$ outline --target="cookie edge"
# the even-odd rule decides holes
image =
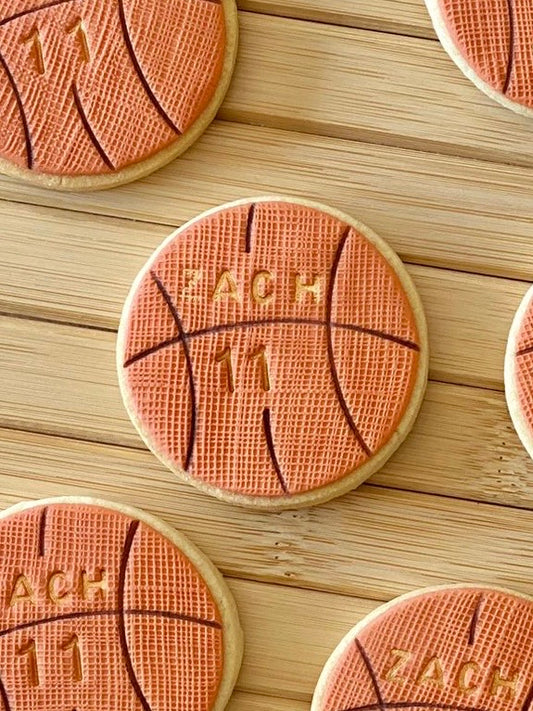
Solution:
[[[479,75],[467,61],[457,46],[447,28],[446,23],[440,8],[440,0],[424,0],[433,24],[434,29],[441,44],[449,56],[461,71],[477,88],[494,101],[518,114],[529,117],[533,117],[533,107],[528,107],[513,100],[498,91],[482,78]]]
[[[464,583],[453,583],[419,588],[394,598],[387,603],[382,604],[365,616],[344,635],[324,664],[319,676],[313,695],[310,711],[323,711],[323,704],[328,682],[331,675],[348,646],[352,644],[354,639],[365,627],[374,622],[377,618],[386,613],[397,605],[415,598],[436,593],[455,590],[469,590],[483,592],[495,592],[521,599],[533,604],[533,597],[526,594],[510,590],[503,587]]]
[[[135,507],[91,496],[61,496],[29,501],[23,501],[13,505],[0,512],[0,520],[38,507],[58,505],[76,505],[93,506],[114,511],[140,521],[157,532],[168,540],[186,556],[201,576],[213,597],[222,618],[224,659],[223,660],[223,670],[216,698],[209,711],[223,711],[231,698],[241,667],[244,648],[244,635],[240,624],[237,606],[233,595],[219,570],[205,554],[183,534],[160,518]]]
[[[327,502],[356,488],[382,467],[403,442],[411,430],[417,417],[424,398],[428,377],[429,351],[427,325],[421,300],[411,278],[399,257],[385,241],[365,225],[343,212],[317,202],[288,196],[266,195],[229,202],[206,211],[188,221],[163,241],[140,270],[133,282],[123,307],[116,341],[116,364],[119,384],[123,402],[129,417],[143,442],[162,463],[183,481],[210,495],[226,502],[259,510],[278,511],[301,508]],[[347,224],[365,236],[383,256],[394,271],[404,290],[413,313],[419,336],[420,349],[417,375],[412,390],[411,397],[400,422],[388,441],[374,455],[358,468],[336,481],[309,491],[288,497],[257,497],[229,492],[201,481],[183,471],[153,448],[148,436],[144,433],[140,418],[135,414],[123,373],[124,346],[129,312],[134,297],[140,284],[162,251],[180,234],[196,223],[220,211],[260,202],[284,202],[320,210]]]
[[[98,175],[83,175],[75,176],[53,175],[46,173],[38,173],[32,170],[18,166],[6,158],[0,158],[0,174],[39,187],[62,192],[92,192],[121,186],[144,178],[168,164],[181,155],[197,141],[214,120],[229,88],[234,70],[237,56],[239,33],[239,25],[236,0],[220,0],[223,6],[226,31],[226,45],[222,72],[216,89],[208,105],[187,131],[161,150],[145,159],[127,166],[112,173],[105,173]]]

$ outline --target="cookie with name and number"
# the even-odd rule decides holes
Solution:
[[[128,412],[144,441],[163,462],[185,480],[211,494],[234,503],[270,509],[294,508],[326,501],[357,486],[383,464],[404,439],[413,424],[425,391],[428,355],[426,328],[420,301],[405,268],[387,244],[364,225],[331,208],[290,198],[267,197],[229,203],[198,216],[169,237],[148,261],[131,288],[120,323],[117,353],[118,378]]]
[[[506,107],[522,114],[533,116],[533,4],[528,0],[425,0],[437,34],[445,50],[468,78],[490,97]]]
[[[233,599],[217,569],[188,541],[165,523],[132,508],[88,498],[62,498],[19,504],[0,514],[0,584],[2,590],[0,620],[0,707],[5,711],[170,711],[223,711],[230,697],[242,659],[242,636]]]
[[[237,19],[234,0],[15,0],[0,0],[0,172],[47,187],[66,190],[91,190],[111,187],[143,177],[165,164],[188,148],[214,117],[228,87],[234,63],[237,43]]]
[[[340,643],[326,664],[318,682],[310,711],[422,711],[429,708],[438,711],[528,711],[533,700],[533,599],[502,590],[482,587],[458,585],[417,591],[399,598],[377,609],[353,628]]]
[[[524,297],[517,311],[509,334],[505,360],[505,390],[507,402],[514,426],[524,447],[533,459],[533,287],[531,287]]]

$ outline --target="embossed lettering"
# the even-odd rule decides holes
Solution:
[[[100,568],[96,570],[93,577],[89,577],[87,571],[83,570],[81,574],[81,581],[82,597],[86,600],[99,596],[103,598],[108,589],[107,574],[105,570]]]
[[[68,34],[75,34],[79,42],[80,46],[80,51],[82,58],[84,62],[90,62],[90,53],[87,36],[83,21],[80,17],[75,24],[70,28],[67,31]]]
[[[441,688],[444,686],[444,675],[440,660],[435,655],[429,659],[420,672],[416,679],[415,683],[420,686],[431,684],[435,685]]]
[[[261,383],[262,389],[265,391],[270,391],[271,387],[269,367],[265,346],[260,346],[257,350],[250,354],[250,359],[259,361]]]
[[[400,684],[405,683],[406,677],[399,674],[400,670],[404,668],[411,658],[411,652],[401,649],[395,648],[390,650],[390,653],[392,664],[383,674],[383,679],[387,681],[393,681]]]
[[[37,73],[41,75],[45,75],[45,67],[42,44],[39,29],[35,26],[31,33],[22,39],[23,44],[31,45],[30,51],[32,52],[35,60]]]
[[[274,290],[272,284],[274,277],[269,271],[261,270],[256,272],[252,281],[252,297],[255,302],[260,305],[267,305],[274,297]]]
[[[478,685],[473,682],[473,678],[479,671],[479,665],[475,662],[469,661],[462,664],[459,668],[456,681],[458,689],[466,695],[470,695],[478,689]]]
[[[490,691],[490,695],[494,696],[499,695],[510,695],[512,699],[515,696],[518,679],[518,673],[514,673],[510,678],[503,678],[500,667],[495,667],[493,674]]]
[[[47,583],[47,594],[50,601],[58,605],[64,604],[70,600],[71,596],[71,592],[67,589],[65,589],[65,583],[67,583],[67,577],[65,573],[61,571],[55,571],[49,575]]]
[[[35,603],[35,594],[31,585],[25,575],[19,574],[15,580],[9,598],[9,607],[13,607],[19,603],[26,602]]]
[[[231,271],[226,270],[221,273],[216,284],[213,294],[213,301],[219,301],[223,299],[231,299],[240,304],[241,298],[239,294],[237,283]]]
[[[193,293],[194,289],[199,283],[201,279],[202,275],[202,270],[198,269],[185,269],[184,272],[185,279],[187,280],[185,285],[182,290],[182,294],[184,299],[193,300],[198,298],[198,294]]]
[[[30,639],[27,643],[16,650],[16,655],[20,657],[27,657],[28,673],[29,684],[34,687],[39,686],[40,681],[39,676],[36,647],[35,640]]]
[[[323,278],[318,275],[313,276],[313,281],[308,282],[304,276],[296,273],[294,280],[295,288],[295,302],[299,302],[305,300],[310,295],[314,303],[320,303],[322,296]]]
[[[223,363],[225,367],[226,377],[227,386],[230,393],[234,393],[235,389],[234,375],[232,362],[231,347],[226,347],[220,352],[215,354],[215,361],[218,363]]]
[[[68,640],[61,645],[61,649],[66,652],[71,651],[72,653],[72,662],[73,678],[75,682],[81,682],[83,679],[83,672],[81,654],[78,635],[73,634]]]

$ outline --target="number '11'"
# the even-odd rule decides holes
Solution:
[[[257,361],[259,369],[261,386],[264,391],[269,391],[271,388],[271,384],[269,364],[265,346],[262,346],[248,355],[248,359]],[[232,349],[228,346],[215,355],[215,361],[222,364],[225,370],[227,386],[230,393],[235,392],[235,377],[233,365]]]
[[[27,661],[27,672],[30,686],[36,687],[39,686],[41,681],[40,676],[36,642],[31,638],[27,643],[23,645],[16,650],[17,657],[25,657]],[[83,671],[79,640],[77,635],[73,634],[67,641],[59,645],[60,650],[71,655],[71,659],[72,677],[75,682],[81,682],[83,678]]]

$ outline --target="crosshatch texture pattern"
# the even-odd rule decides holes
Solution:
[[[288,497],[336,482],[373,457],[395,432],[411,399],[419,363],[419,334],[410,302],[393,267],[364,235],[331,214],[307,205],[278,201],[259,201],[224,207],[193,222],[164,245],[135,286],[123,316],[123,353],[119,347],[118,366],[134,420],[153,450],[172,467],[221,490],[256,497]]]
[[[146,159],[177,141],[192,125],[207,107],[216,90],[223,67],[226,41],[224,9],[218,0],[40,0],[21,0],[14,7],[12,0],[0,0],[0,156],[19,166],[50,175],[85,176],[113,172]]]
[[[505,382],[506,396],[515,426],[525,447],[533,458],[533,292],[531,288],[526,295],[516,315],[510,334],[507,350],[505,371]]]
[[[93,505],[58,504],[33,507],[0,520],[2,615],[0,635],[0,689],[5,711],[21,709],[68,711],[94,708],[118,711],[171,711],[178,708],[188,711],[207,711],[213,707],[222,675],[224,653],[221,616],[207,584],[188,558],[172,543],[149,526],[118,511]]]
[[[325,711],[414,709],[483,709],[493,711],[519,711],[529,708],[532,696],[533,606],[529,599],[488,588],[458,588],[421,591],[398,601],[371,615],[368,622],[363,621],[339,646],[318,685],[311,711]]]
[[[438,0],[442,16],[448,32],[459,52],[480,78],[486,82],[494,91],[521,105],[532,108],[533,104],[533,6],[529,0]]]

